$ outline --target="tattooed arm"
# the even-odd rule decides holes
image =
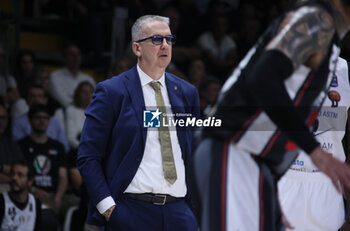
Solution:
[[[305,64],[317,68],[327,53],[334,33],[333,22],[327,11],[317,7],[302,7],[296,11],[289,13],[281,25],[277,34],[269,43],[266,49],[258,59],[252,69],[247,72],[246,83],[250,93],[255,102],[260,106],[281,131],[286,132],[290,138],[302,149],[309,154],[319,146],[318,143],[310,132],[303,118],[301,118],[292,100],[288,94],[284,84],[284,80],[291,76],[294,70],[302,64]]]
[[[296,11],[290,12],[282,23],[279,33],[274,38],[267,46],[266,50],[278,50],[288,57],[292,62],[294,69],[303,64],[313,69],[317,68],[327,53],[330,43],[335,31],[334,21],[326,10],[316,7],[303,7]]]

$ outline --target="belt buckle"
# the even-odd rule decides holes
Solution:
[[[166,202],[167,195],[161,195],[157,194],[159,195],[155,195],[155,197],[163,197],[163,201],[161,202],[153,202],[153,204],[158,205],[164,205]]]

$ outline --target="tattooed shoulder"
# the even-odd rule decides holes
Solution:
[[[321,52],[324,57],[326,54],[335,30],[333,19],[327,11],[317,7],[302,7],[296,11],[289,13],[281,24],[279,32],[268,45],[266,49],[278,49],[291,59],[295,68],[304,63],[310,56],[316,52]]]

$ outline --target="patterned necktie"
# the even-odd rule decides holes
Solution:
[[[177,177],[172,148],[169,129],[167,127],[163,127],[159,129],[159,138],[161,146],[162,160],[164,176],[167,181],[171,184],[172,184],[176,181]],[[160,82],[151,82],[150,84],[153,89],[154,89],[156,98],[156,102],[159,109],[162,112],[161,117],[161,122],[163,117],[166,119],[165,113],[166,115],[165,105],[163,97],[161,91],[161,86]]]

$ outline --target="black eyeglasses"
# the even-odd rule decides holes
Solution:
[[[176,41],[176,36],[174,35],[160,36],[162,35],[154,35],[146,38],[142,39],[141,39],[135,42],[141,43],[139,42],[147,41],[145,40],[151,39],[153,44],[156,45],[161,45],[163,43],[163,39],[165,38],[168,45],[174,45]]]

